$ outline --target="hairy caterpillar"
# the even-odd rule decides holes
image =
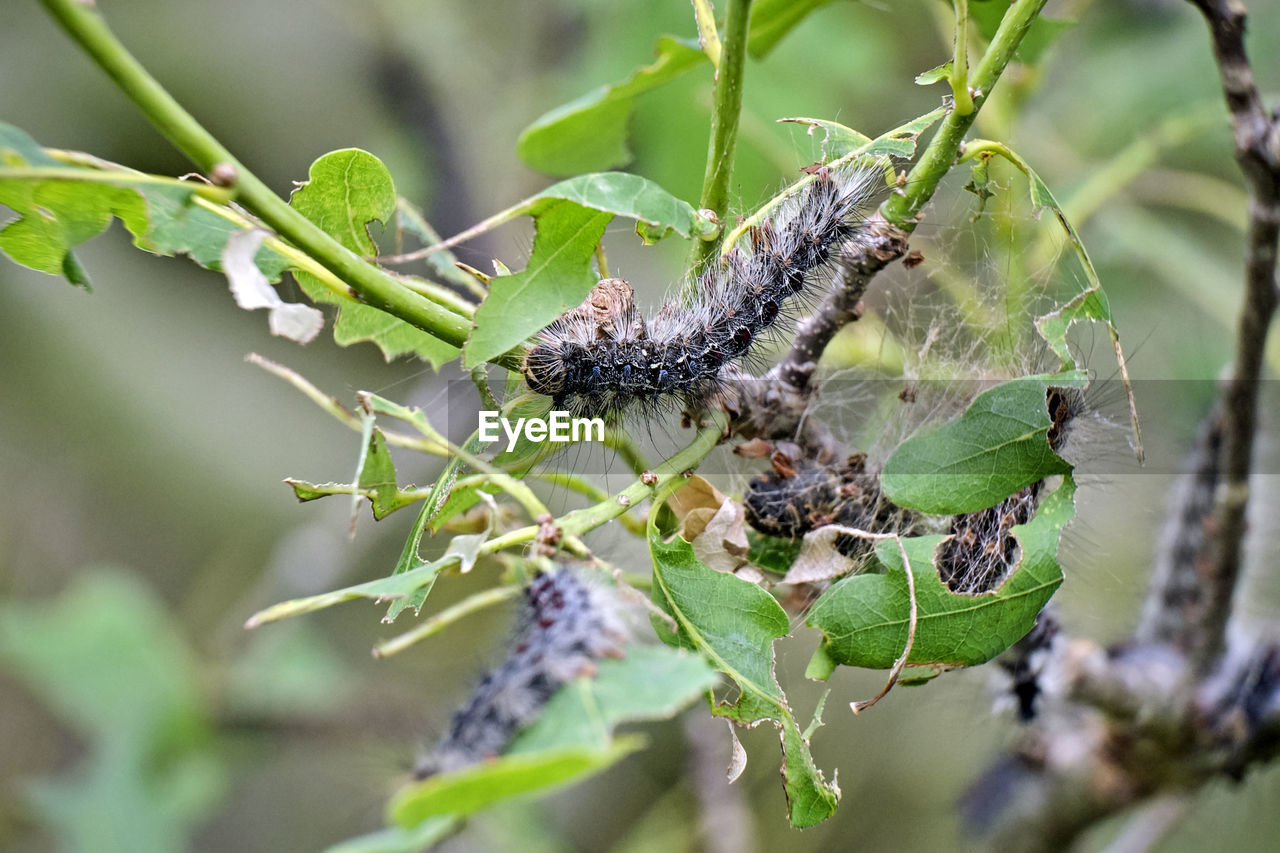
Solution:
[[[796,540],[815,529],[832,524],[873,532],[897,531],[904,534],[910,532],[919,520],[917,514],[897,507],[881,492],[878,470],[868,466],[867,454],[855,453],[838,465],[826,466],[805,462],[797,464],[786,454],[774,452],[772,470],[755,478],[749,483],[744,499],[747,522],[759,532]],[[856,558],[870,552],[874,544],[869,540],[843,535],[835,539],[835,547],[847,557]]]
[[[826,466],[810,462],[793,463],[787,456],[774,453],[773,470],[751,479],[744,496],[747,523],[762,533],[795,539],[826,525],[836,524],[875,533],[919,534],[940,528],[950,534],[937,551],[936,566],[941,580],[953,593],[980,594],[997,589],[1019,562],[1018,543],[1012,527],[1029,522],[1038,506],[1044,482],[1031,483],[990,508],[954,516],[938,525],[919,514],[895,506],[880,490],[878,468],[869,464],[865,454],[856,453],[840,464]],[[1048,388],[1045,402],[1052,422],[1045,438],[1054,452],[1062,452],[1072,422],[1084,408],[1084,397],[1077,389]],[[856,558],[870,552],[873,543],[850,536],[839,536],[834,545],[845,556]]]
[[[617,278],[602,281],[583,305],[568,313],[539,333],[539,344],[527,353],[521,371],[530,390],[553,397],[553,406],[580,416],[616,419],[633,410],[665,409],[675,404],[698,409],[723,387],[726,367],[749,356],[754,345],[772,329],[791,303],[820,287],[838,259],[840,246],[858,237],[871,203],[883,185],[882,168],[832,168],[814,167],[813,180],[779,207],[772,218],[748,231],[744,243],[700,275],[692,305],[669,300],[647,323],[632,302],[631,287]]]
[[[453,716],[449,728],[432,751],[415,762],[414,775],[419,779],[460,768],[497,755],[518,731],[533,720],[560,686],[580,676],[594,674],[596,659],[622,656],[627,634],[624,624],[607,595],[571,569],[563,567],[537,576],[525,589],[509,657],[484,676],[464,706]]]

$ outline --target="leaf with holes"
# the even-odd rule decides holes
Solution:
[[[997,590],[979,595],[954,594],[941,582],[933,557],[942,536],[909,537],[903,541],[915,580],[918,613],[916,637],[907,663],[918,665],[972,666],[986,662],[1016,642],[1032,629],[1040,612],[1063,580],[1057,554],[1061,531],[1074,514],[1075,483],[1068,475],[1053,493],[1044,498],[1034,517],[1026,524],[1012,527],[1022,550],[1017,566]],[[877,544],[876,555],[887,571],[881,574],[867,573],[848,577],[831,586],[812,607],[805,623],[823,632],[823,643],[810,669],[820,676],[829,675],[833,664],[885,669],[891,667],[906,645],[911,598],[896,543],[887,539]]]
[[[839,787],[825,780],[813,761],[809,748],[774,674],[773,642],[789,633],[789,620],[779,604],[766,591],[733,575],[717,572],[697,561],[690,545],[678,537],[664,543],[653,520],[657,513],[651,513],[648,536],[653,568],[652,600],[679,625],[674,635],[664,620],[653,618],[655,630],[667,644],[697,651],[734,681],[740,690],[737,701],[716,705],[712,712],[748,726],[762,720],[770,720],[782,731],[784,786],[791,824],[797,828],[815,825],[833,814],[839,799]]]
[[[395,212],[397,198],[390,173],[377,157],[361,149],[342,149],[323,155],[311,165],[307,181],[294,190],[290,205],[351,251],[362,256],[374,256],[378,249],[367,229],[373,222],[388,223]],[[339,312],[334,331],[334,341],[343,346],[363,341],[375,342],[387,360],[411,353],[438,367],[458,356],[456,348],[377,308],[334,293],[314,276],[297,271],[297,280],[313,301],[339,305]]]
[[[1045,398],[1049,387],[1084,388],[1088,383],[1087,373],[1077,370],[1058,374],[1021,377],[990,388],[975,398],[964,413],[930,432],[912,437],[900,444],[884,465],[881,483],[886,495],[899,506],[935,514],[967,513],[992,506],[1023,487],[1051,475],[1069,472],[1070,466],[1050,448],[1047,436],[1052,423]]]

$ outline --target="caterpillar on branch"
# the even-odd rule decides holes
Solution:
[[[630,413],[702,408],[725,384],[727,368],[744,360],[793,308],[822,289],[838,263],[842,246],[859,238],[874,199],[884,191],[882,167],[814,167],[812,180],[782,204],[722,260],[699,275],[691,304],[671,299],[647,322],[633,304],[631,286],[619,279],[604,279],[581,306],[567,313],[538,334],[539,343],[525,356],[522,372],[529,389],[553,398],[553,407],[583,417],[601,417],[615,421]]]

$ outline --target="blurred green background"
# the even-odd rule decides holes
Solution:
[[[0,848],[8,849],[312,851],[381,825],[383,804],[484,667],[500,654],[506,614],[487,612],[390,661],[370,658],[372,643],[404,628],[379,625],[380,610],[358,603],[246,633],[244,618],[273,601],[375,578],[392,567],[412,518],[362,519],[349,542],[346,501],[298,505],[281,479],[348,480],[359,439],[243,357],[252,350],[296,368],[347,403],[360,388],[415,405],[442,406],[445,382],[411,361],[386,365],[372,345],[342,350],[322,338],[304,348],[268,336],[263,315],[237,310],[220,275],[137,252],[116,227],[78,252],[96,285],[92,295],[0,259]],[[1063,551],[1068,578],[1057,600],[1069,631],[1105,641],[1123,638],[1135,622],[1172,476],[1229,354],[1239,289],[1244,203],[1203,23],[1187,3],[1050,3],[1049,14],[1079,18],[1035,72],[1011,73],[977,133],[1011,141],[1060,195],[1087,210],[1082,226],[1140,379],[1139,401],[1148,438],[1148,473],[1134,473],[1121,439],[1101,452],[1117,466],[1087,479]],[[101,0],[111,26],[152,72],[250,167],[283,194],[323,152],[353,145],[375,152],[441,233],[450,234],[550,183],[515,159],[518,132],[542,113],[649,60],[657,35],[694,33],[688,0],[307,3],[299,0]],[[991,673],[981,669],[895,694],[856,721],[844,703],[874,693],[881,674],[840,672],[813,750],[822,768],[839,767],[844,796],[838,817],[803,834],[787,829],[773,731],[742,733],[752,761],[740,782],[755,850],[943,850],[967,846],[954,806],[967,783],[1016,732],[1007,716],[992,716]],[[943,89],[913,86],[912,77],[950,57],[949,4],[922,0],[887,3],[834,2],[811,15],[767,59],[749,63],[735,195],[750,210],[812,158],[804,137],[773,122],[782,116],[830,117],[874,135],[935,107]],[[651,727],[654,746],[589,785],[477,818],[446,850],[698,850],[696,812],[680,723]],[[150,172],[181,175],[190,169],[30,0],[5,0],[0,17],[0,116],[49,146],[82,150]],[[694,201],[705,161],[710,70],[705,67],[635,102],[631,169]],[[1161,850],[1262,849],[1280,833],[1280,770],[1206,791]],[[989,288],[1009,287],[1020,245],[998,227],[971,228],[959,169],[919,234],[927,261],[916,277],[957,269]],[[1261,476],[1245,610],[1255,625],[1276,622],[1277,475]],[[679,278],[686,246],[639,247],[627,224],[615,223],[608,239],[611,262],[652,301]],[[1251,0],[1250,48],[1263,91],[1280,90],[1280,2]],[[800,677],[815,639],[805,632],[779,647],[779,673],[803,719],[822,691]],[[514,227],[460,249],[460,258],[483,268],[493,256],[518,269],[531,237]],[[437,586],[432,606],[443,606],[493,581],[495,568]],[[1261,470],[1279,472],[1274,388],[1267,388]],[[606,537],[612,558],[639,568],[645,558],[638,544]],[[432,464],[398,457],[402,482],[427,482]],[[1034,237],[1042,225],[1017,209],[1011,221]],[[1100,341],[1091,363],[1110,376],[1107,348]],[[1080,281],[1042,274],[1069,294]],[[1108,825],[1088,842],[1099,848],[1117,827]],[[1001,186],[1021,192],[1007,170]]]

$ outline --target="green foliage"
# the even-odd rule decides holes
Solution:
[[[566,175],[619,167],[629,162],[633,156],[627,144],[634,97],[671,82],[705,62],[707,58],[695,40],[662,35],[654,47],[654,62],[638,68],[624,80],[596,88],[573,100],[542,115],[523,131],[517,143],[517,155],[529,166],[551,175]],[[753,5],[747,49],[753,57],[762,58],[811,12],[833,0],[758,0]]]
[[[1061,530],[1074,514],[1074,483],[1068,475],[1057,489],[1044,500],[1030,523],[1013,528],[1022,550],[1018,565],[997,590],[979,595],[952,594],[941,581],[933,559],[942,536],[911,537],[903,540],[915,582],[916,603],[919,611],[916,635],[907,663],[920,665],[971,666],[986,662],[1024,636],[1063,579],[1057,556]],[[814,604],[805,623],[822,631],[824,643],[816,660],[822,661],[818,674],[827,676],[830,663],[883,669],[891,667],[903,650],[907,640],[910,597],[897,544],[888,540],[877,543],[876,557],[888,571],[854,575],[837,582]]]
[[[396,194],[392,179],[384,164],[370,153],[357,149],[345,149],[324,154],[311,165],[307,181],[294,191],[289,204],[350,250],[361,256],[374,256],[378,247],[367,230],[371,224],[389,222],[396,209]],[[349,295],[336,293],[311,273],[299,271],[295,273],[299,284],[313,301],[333,303],[340,307],[334,330],[335,341],[344,346],[367,340],[376,344],[388,360],[410,352],[437,366],[457,357],[457,349],[422,330],[418,329],[378,308],[360,303]]]
[[[348,853],[416,850],[454,832],[466,816],[511,798],[537,795],[601,772],[642,745],[614,729],[631,721],[670,718],[701,694],[712,694],[712,712],[744,727],[769,720],[781,733],[783,782],[791,825],[811,827],[834,814],[841,792],[817,767],[807,739],[820,720],[803,730],[775,673],[775,643],[789,634],[790,617],[767,587],[707,567],[683,538],[662,538],[656,520],[679,473],[695,466],[720,438],[728,417],[716,412],[689,445],[615,496],[585,489],[593,505],[553,517],[522,479],[547,459],[547,447],[526,441],[494,453],[473,434],[459,448],[434,429],[425,413],[364,393],[359,417],[334,403],[326,408],[361,434],[357,471],[349,484],[288,481],[303,502],[338,493],[370,501],[375,520],[422,501],[396,563],[385,577],[271,606],[248,619],[249,628],[358,598],[391,603],[383,622],[422,608],[437,582],[487,556],[537,541],[531,555],[502,554],[509,572],[500,585],[430,617],[402,637],[421,638],[483,606],[508,598],[556,545],[589,559],[584,534],[626,513],[632,502],[653,498],[646,538],[652,565],[653,628],[666,646],[634,644],[625,660],[601,662],[597,676],[567,685],[500,758],[405,786],[388,805],[389,829],[333,848]],[[630,161],[629,122],[637,97],[670,83],[721,54],[668,35],[657,40],[654,62],[543,115],[520,136],[516,153],[537,170],[569,177],[445,242],[397,191],[386,165],[367,151],[343,148],[318,158],[283,212],[331,237],[357,269],[343,268],[282,224],[253,260],[271,282],[289,268],[312,301],[337,305],[336,342],[374,342],[387,359],[413,354],[437,368],[461,355],[468,368],[517,367],[526,340],[585,297],[604,269],[601,239],[615,216],[630,218],[645,245],[675,234],[704,252],[727,252],[782,199],[813,178],[809,174],[751,214],[716,247],[720,227],[648,178],[609,170]],[[907,648],[911,610],[919,612],[907,663],[939,668],[982,664],[1022,638],[1063,578],[1056,554],[1061,533],[1074,511],[1071,469],[1048,445],[1047,388],[1086,385],[1065,340],[1073,322],[1098,320],[1118,339],[1107,299],[1075,227],[1038,173],[1003,143],[964,139],[963,109],[948,104],[874,137],[824,118],[790,118],[818,142],[824,162],[881,162],[899,200],[905,197],[897,170],[929,128],[942,121],[923,156],[937,167],[911,185],[922,205],[956,159],[974,161],[971,188],[984,203],[995,192],[988,161],[1001,156],[1025,174],[1032,209],[1053,211],[1083,267],[1088,288],[1036,324],[1065,372],[1010,380],[977,396],[961,416],[901,443],[884,465],[882,487],[897,504],[928,513],[963,513],[990,507],[1024,486],[1058,474],[1064,478],[1029,523],[1019,526],[1020,563],[998,590],[978,596],[953,594],[941,583],[934,561],[940,536],[907,537],[905,564],[894,540],[879,541],[872,570],[841,579],[823,594],[806,618],[824,636],[806,674],[826,679],[838,665],[891,668]],[[96,819],[118,834],[147,801],[163,806],[137,850],[179,843],[212,791],[195,745],[204,732],[181,643],[146,604],[107,584],[0,628],[0,650],[92,741],[101,765],[84,789],[47,789],[39,801],[48,820],[78,840]],[[9,125],[0,125],[0,200],[18,214],[0,233],[0,248],[16,261],[87,287],[88,278],[71,251],[120,218],[140,248],[159,254],[187,253],[202,266],[218,270],[231,234],[289,220],[268,215],[271,205],[232,205],[232,191],[142,174],[77,154],[69,164]],[[524,269],[514,274],[499,261],[493,277],[459,271],[447,247],[525,214],[534,220],[533,250]],[[727,45],[761,59],[825,0],[755,0],[746,44]],[[393,223],[420,238],[433,274],[450,287],[369,266],[379,249],[372,226]],[[1030,15],[1030,27],[991,46],[992,66],[1017,56],[1034,63],[1065,27],[1024,4],[1014,14]],[[387,439],[449,458],[429,489],[399,486]],[[368,271],[446,311],[450,325],[406,320],[360,280]],[[250,696],[291,661],[322,675],[326,661],[294,651],[260,659],[242,675],[241,695]],[[769,571],[784,573],[796,561],[797,545],[751,535],[749,559]],[[508,417],[542,415],[549,404],[513,378],[501,407]],[[1010,2],[973,0],[970,9],[979,35],[992,42]],[[424,560],[420,549],[463,513],[478,508],[480,521]],[[108,651],[145,676],[120,685],[103,685],[101,655]],[[915,79],[964,81],[963,55]],[[374,423],[378,415],[398,419],[419,434],[394,433]],[[712,692],[722,673],[732,682],[733,697],[716,703]],[[713,115],[713,125],[736,135],[737,116]],[[163,774],[137,760],[137,755],[170,759]],[[288,683],[318,696],[321,677]],[[481,369],[473,373],[489,407],[492,398]],[[56,628],[70,619],[82,628],[63,637]],[[130,738],[130,759],[108,739]],[[266,704],[283,709],[288,699],[277,692]],[[89,607],[105,598],[111,617]],[[526,517],[513,524],[511,498]]]
[[[809,747],[774,673],[773,641],[789,635],[789,619],[776,600],[761,588],[736,577],[711,570],[695,558],[691,545],[678,537],[664,542],[651,516],[648,537],[654,577],[652,601],[675,621],[679,629],[673,634],[665,622],[655,617],[653,626],[664,642],[699,652],[733,680],[740,690],[737,701],[715,705],[712,712],[746,726],[768,719],[781,729],[784,755],[783,774],[791,825],[798,827],[812,826],[833,814],[839,799],[839,788],[825,779],[814,763]]]
[[[490,293],[476,313],[476,327],[466,347],[466,366],[476,366],[496,357],[550,323],[563,312],[580,304],[599,278],[590,266],[604,229],[617,214],[637,220],[636,229],[646,243],[655,242],[673,231],[686,238],[707,234],[711,227],[691,206],[644,178],[624,173],[584,174],[558,183],[503,213],[496,221],[527,213],[534,219],[536,232],[531,255],[525,269],[520,273],[495,277],[490,283]]]
[[[0,203],[13,209],[19,216],[0,230],[0,250],[22,265],[47,273],[63,275],[72,284],[89,288],[89,277],[71,250],[103,232],[114,217],[125,225],[138,248],[160,255],[186,254],[206,269],[220,270],[220,259],[230,235],[246,228],[203,197],[225,198],[225,192],[197,183],[157,178],[97,160],[101,168],[66,164],[50,155],[24,131],[0,121]],[[270,281],[278,281],[288,262],[277,252],[264,246],[254,259]]]
[[[185,849],[187,835],[216,802],[222,787],[222,769],[209,752],[210,726],[203,710],[193,655],[160,603],[128,577],[113,570],[92,569],[60,597],[42,606],[0,604],[0,660],[87,742],[87,756],[69,776],[30,783],[25,794],[41,820],[60,838],[63,849],[79,851],[118,850],[163,853]]]
[[[717,675],[700,657],[657,646],[633,647],[624,659],[602,661],[595,677],[576,680],[561,688],[533,725],[524,731],[501,757],[481,764],[428,778],[401,790],[388,806],[391,822],[410,829],[427,819],[443,816],[462,817],[505,799],[548,792],[601,771],[642,746],[643,740],[633,736],[614,737],[614,727],[627,722],[670,718],[714,684]]]
[[[1046,436],[1053,423],[1046,405],[1046,393],[1050,387],[1082,388],[1089,382],[1083,370],[1062,374],[1021,377],[991,388],[976,397],[962,415],[936,429],[903,441],[886,462],[882,474],[882,486],[887,496],[900,506],[936,514],[968,513],[992,506],[1028,484],[1071,469],[1050,447]]]

